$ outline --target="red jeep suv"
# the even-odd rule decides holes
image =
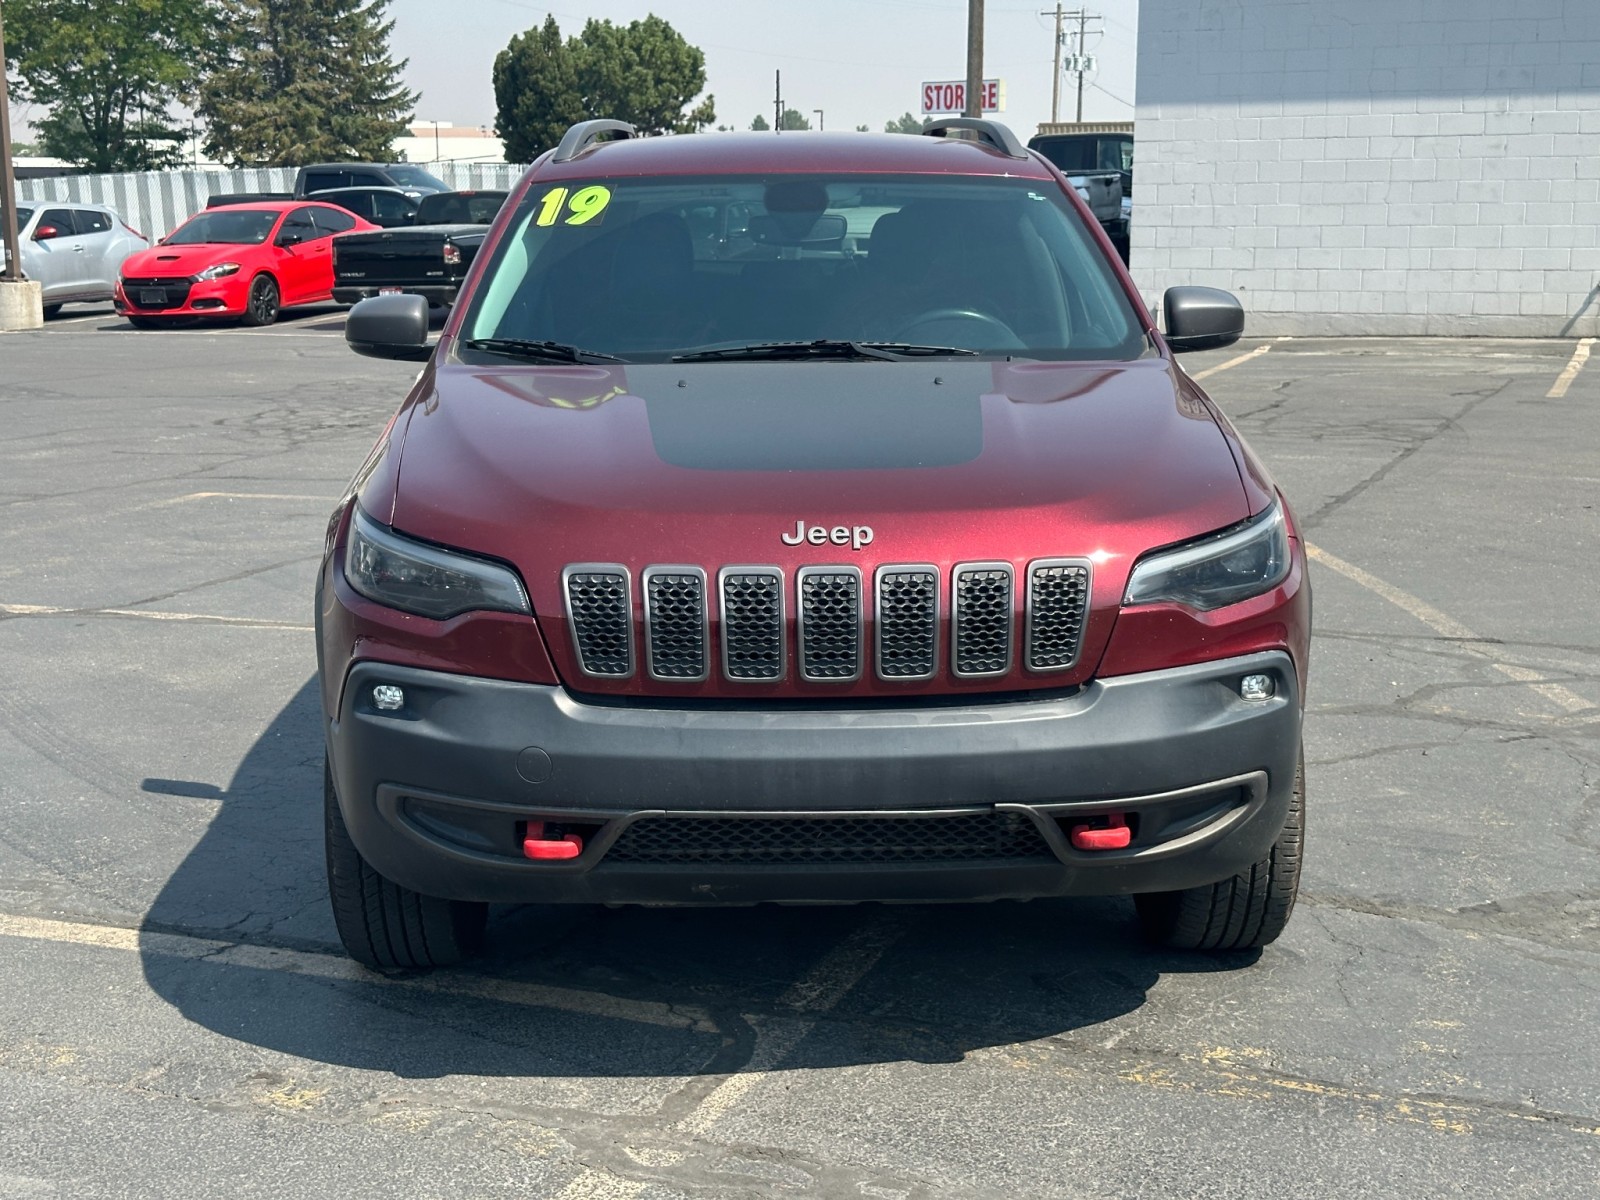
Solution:
[[[499,215],[435,346],[421,297],[375,296],[350,312],[346,337],[359,353],[427,363],[330,521],[316,614],[328,756],[326,816],[329,886],[341,938],[367,965],[420,967],[454,961],[480,944],[493,902],[719,904],[961,900],[1131,894],[1147,935],[1163,945],[1225,951],[1265,945],[1284,929],[1297,891],[1302,825],[1301,727],[1311,605],[1303,548],[1287,503],[1238,435],[1172,356],[1237,340],[1244,315],[1226,292],[1173,288],[1159,333],[1110,245],[1058,170],[995,122],[949,118],[916,135],[810,134],[641,137],[619,121],[584,122],[532,166]]]

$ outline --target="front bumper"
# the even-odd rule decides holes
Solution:
[[[186,289],[175,286],[159,289],[168,294],[168,302],[157,305],[138,302],[119,279],[113,293],[114,308],[121,315],[156,317],[229,317],[242,315],[246,309],[248,296],[248,279],[241,280],[241,274],[208,281],[189,281]]]
[[[953,706],[675,708],[581,702],[562,689],[362,662],[351,668],[327,739],[341,808],[356,847],[381,874],[425,895],[496,902],[750,903],[759,901],[966,900],[1172,890],[1221,880],[1263,858],[1282,827],[1300,755],[1300,685],[1287,653],[1268,653],[1096,681],[1060,697]],[[692,861],[648,861],[607,859],[631,825],[652,821],[764,821],[906,821],[964,816],[1031,826],[1038,853],[925,861]],[[550,822],[583,835],[584,852],[571,861],[529,861],[520,854],[523,821]],[[1113,812],[1127,813],[1135,838],[1125,850],[1079,851],[1070,843],[1070,828]],[[1245,674],[1268,674],[1277,684],[1272,700],[1244,702],[1237,685]],[[406,702],[399,712],[378,712],[371,691],[379,683],[401,686]]]

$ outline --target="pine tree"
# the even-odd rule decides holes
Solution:
[[[385,18],[388,0],[239,0],[240,20],[224,58],[202,84],[197,112],[207,126],[206,152],[236,165],[263,166],[299,165],[320,160],[382,161],[393,156],[392,141],[404,133],[417,97],[400,82],[405,60],[394,62],[388,47],[394,21]]]

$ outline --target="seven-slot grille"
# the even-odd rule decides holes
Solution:
[[[564,569],[563,580],[571,620],[574,642],[581,668],[587,675],[610,678],[624,678],[633,675],[634,666],[630,578],[626,568],[615,564],[578,564]]]
[[[806,567],[798,573],[798,628],[801,677],[810,682],[841,682],[854,680],[861,675],[861,638],[862,616],[860,571],[853,567]]]
[[[1039,672],[1069,669],[1076,663],[1087,613],[1089,594],[1089,568],[1085,562],[1073,560],[1043,560],[1031,564],[1027,583],[1025,643],[1028,669]]]
[[[966,678],[996,676],[1006,673],[1011,668],[1014,604],[1012,587],[1014,571],[1009,563],[960,564],[954,572],[953,599],[952,672]]]
[[[751,567],[728,567],[720,572],[719,581],[722,621],[722,653],[724,673],[729,680],[750,682],[780,681],[784,674],[784,625],[782,572],[775,568]]]
[[[648,677],[661,682],[699,682],[709,678],[714,639],[724,679],[742,682],[780,682],[786,677],[785,610],[788,599],[783,571],[771,566],[725,567],[717,574],[717,635],[713,640],[712,601],[705,572],[697,566],[649,566],[641,574],[644,657]],[[1029,563],[1020,584],[1011,562],[958,563],[948,577],[949,669],[959,678],[994,678],[1013,671],[1017,658],[1016,614],[1019,598],[1023,609],[1022,666],[1035,674],[1069,669],[1077,663],[1088,614],[1092,568],[1086,559],[1040,559]],[[847,683],[862,677],[868,652],[863,643],[868,599],[860,570],[852,566],[812,566],[799,569],[794,586],[799,678],[812,683]],[[932,563],[880,566],[873,579],[874,669],[884,681],[917,681],[935,677],[941,665],[942,573]],[[596,678],[629,679],[636,671],[632,585],[628,568],[615,564],[575,564],[562,573],[574,647],[583,673]]]
[[[685,682],[700,681],[708,677],[708,631],[705,572],[697,567],[655,566],[647,568],[643,574],[646,639],[650,675],[657,680]]]

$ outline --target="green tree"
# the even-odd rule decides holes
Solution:
[[[710,126],[715,120],[714,96],[690,107],[705,86],[704,56],[665,21],[653,15],[622,27],[606,20],[588,20],[581,34],[562,40],[556,20],[549,16],[540,28],[518,35],[496,58],[494,69],[498,132],[505,143],[508,159],[527,162],[557,143],[568,126],[580,120],[605,117],[628,121],[644,135],[693,132]]]
[[[388,45],[394,22],[386,17],[388,0],[234,0],[233,33],[201,87],[197,112],[207,126],[206,151],[235,165],[284,166],[323,160],[379,161],[393,157],[393,140],[404,133],[418,96],[400,82],[406,60],[394,61]]]
[[[811,129],[809,121],[802,113],[797,110],[790,108],[783,112],[779,129],[786,131],[802,131]]]
[[[579,87],[577,57],[568,43],[564,43],[555,17],[548,15],[542,27],[517,35],[496,58],[493,69],[493,81],[497,102],[497,131],[504,144],[506,158],[512,162],[529,162],[556,144],[569,126],[589,116]]]
[[[762,114],[757,114],[748,128],[752,131],[760,131],[762,132],[771,131],[771,125]]]
[[[49,114],[35,122],[42,151],[97,173],[155,169],[181,162],[185,129],[170,117],[170,105],[188,98],[220,28],[221,7],[217,0],[106,0],[88,5],[81,0],[8,0],[5,7],[7,63],[16,73],[16,97],[49,107]]]
[[[870,132],[870,127],[864,123],[859,125],[855,126],[855,131],[860,132]]]
[[[914,134],[920,134],[929,122],[927,118],[919,118],[908,111],[898,118],[885,124],[885,132],[891,133]]]

